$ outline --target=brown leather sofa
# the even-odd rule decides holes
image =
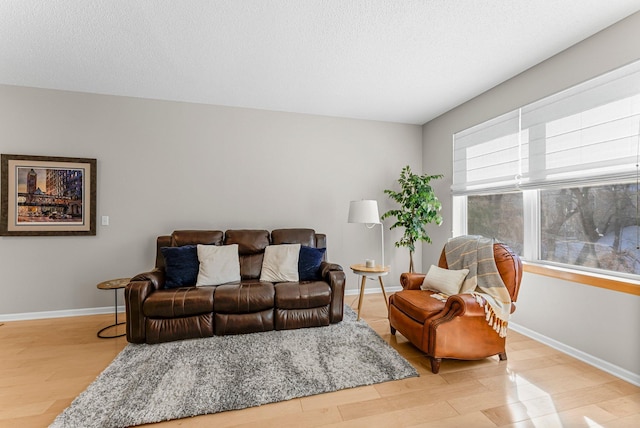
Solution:
[[[322,326],[340,322],[343,317],[343,308],[345,276],[341,266],[322,261],[320,267],[321,280],[312,281],[272,283],[259,280],[265,249],[268,245],[295,244],[318,248],[326,248],[326,236],[311,229],[278,229],[271,232],[264,230],[189,230],[175,231],[169,236],[158,236],[155,269],[132,278],[125,290],[125,299],[127,323],[126,327],[127,341],[134,343],[154,343],[211,336]],[[165,264],[161,248],[196,244],[213,245],[238,244],[241,280],[216,286],[165,288]]]
[[[442,358],[469,360],[481,359],[498,354],[501,361],[507,359],[505,348],[506,338],[501,336],[486,322],[484,309],[477,303],[471,294],[459,294],[451,296],[444,302],[431,297],[436,291],[420,290],[425,274],[418,273],[402,273],[401,278],[402,290],[389,297],[389,318],[392,335],[399,332],[430,358],[432,373],[438,373]],[[515,305],[518,295],[522,274],[522,261],[506,244],[496,243],[494,247],[494,257],[498,271],[507,288],[512,300],[511,312],[515,311]],[[439,261],[438,266],[447,269],[447,262],[443,248]]]

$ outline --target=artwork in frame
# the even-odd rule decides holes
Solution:
[[[1,172],[1,187],[0,236],[52,236],[75,235],[96,235],[96,159],[2,154],[0,158]]]

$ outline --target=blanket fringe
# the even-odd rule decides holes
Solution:
[[[479,305],[484,308],[485,312],[485,318],[489,326],[495,331],[499,334],[499,337],[503,338],[507,336],[507,331],[508,321],[502,320],[499,318],[493,309],[490,304],[488,304],[484,298],[478,294],[474,294],[474,298]]]

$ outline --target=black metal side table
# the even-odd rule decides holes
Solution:
[[[97,284],[97,288],[103,290],[114,290],[114,305],[115,323],[106,327],[105,327],[98,331],[97,337],[102,338],[114,338],[121,337],[126,335],[126,333],[109,335],[103,334],[106,330],[116,327],[116,326],[125,324],[125,322],[118,322],[117,293],[118,289],[123,289],[130,282],[130,278],[120,278],[106,281]]]

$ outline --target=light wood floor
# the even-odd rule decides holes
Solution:
[[[365,295],[362,317],[387,341],[415,366],[421,377],[351,389],[247,409],[166,422],[161,426],[211,427],[249,426],[272,427],[306,427],[325,426],[348,427],[590,427],[640,427],[640,389],[539,343],[513,332],[508,335],[508,362],[499,362],[497,357],[475,362],[444,361],[439,375],[430,373],[428,360],[399,334],[395,337],[390,335],[384,302],[381,295]],[[113,314],[59,319],[7,322],[0,327],[0,427],[45,427],[81,393],[126,345],[125,339],[97,339],[95,332],[113,321]],[[355,297],[347,296],[347,302],[355,307]]]

